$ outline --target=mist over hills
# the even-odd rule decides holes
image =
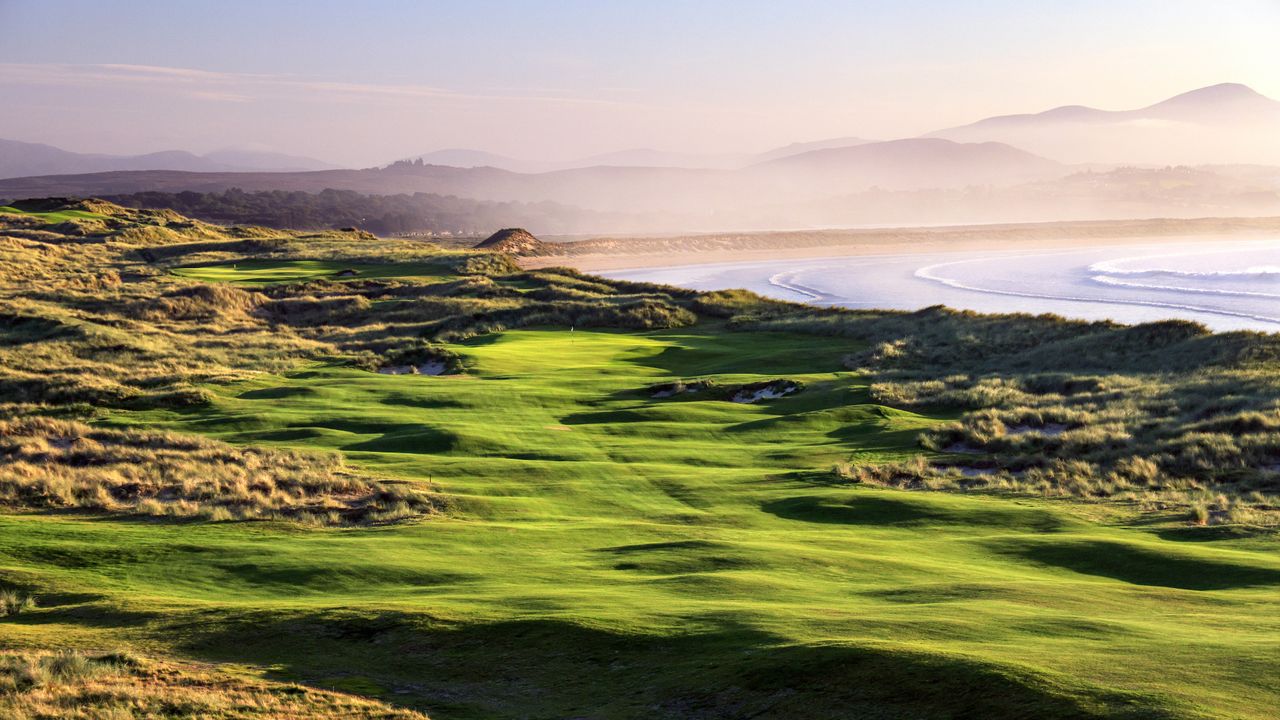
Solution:
[[[541,214],[557,232],[663,231],[704,229],[781,228],[896,223],[988,222],[1280,213],[1280,168],[1280,153],[1267,154],[1280,140],[1280,104],[1239,85],[1224,84],[1192,91],[1137,110],[1109,111],[1070,105],[1041,113],[995,117],[921,137],[878,142],[849,137],[794,144],[757,154],[697,155],[633,149],[564,163],[522,160],[475,150],[442,150],[379,168],[265,171],[299,159],[254,152],[168,153],[131,157],[83,155],[28,143],[0,142],[0,169],[62,167],[58,174],[0,179],[0,199],[52,196],[119,196],[147,192],[319,192],[328,189],[378,196],[425,194],[482,203],[550,204],[555,209]],[[461,224],[457,208],[450,209],[450,227],[432,227],[436,205],[420,202],[393,219],[381,219],[382,227],[429,230],[465,227],[485,229],[489,223]],[[1165,159],[1142,164],[1131,158],[1147,153]],[[85,169],[105,166],[119,168],[101,173]],[[1082,160],[1096,156],[1105,162],[1085,165]]]
[[[335,166],[315,159],[278,153],[241,149],[227,149],[200,155],[180,150],[164,151],[139,155],[117,155],[71,152],[51,145],[0,139],[0,178],[126,171],[171,170],[192,172],[299,171],[331,169]]]
[[[722,153],[718,154],[674,152],[650,148],[637,148],[593,155],[573,160],[534,160],[498,154],[482,150],[461,148],[443,149],[405,158],[410,161],[421,161],[426,164],[466,168],[489,167],[521,173],[536,173],[604,166],[615,167],[646,167],[700,169],[736,169],[763,162],[815,150],[846,147],[868,143],[873,141],[856,137],[841,137],[815,141],[794,143],[759,153]]]
[[[854,192],[873,187],[897,190],[995,184],[1004,185],[1063,175],[1065,169],[1061,164],[1002,143],[958,143],[940,139],[919,138],[808,151],[759,164],[750,169],[754,174],[794,186],[818,184],[826,187],[831,193]]]
[[[423,192],[491,201],[556,202],[600,211],[689,213],[713,210],[728,212],[745,204],[773,203],[812,199],[873,188],[945,188],[969,185],[1008,184],[1067,172],[1058,164],[997,143],[966,145],[936,139],[911,139],[807,152],[734,170],[610,166],[606,165],[538,173],[518,173],[490,167],[462,168],[402,161],[383,168],[292,173],[189,172],[162,171],[114,172],[0,180],[0,197],[47,195],[110,195],[146,191],[290,190],[318,191],[328,188],[378,194]]]
[[[1280,164],[1280,103],[1239,84],[1226,83],[1193,90],[1140,109],[1109,111],[1074,104],[1037,113],[990,117],[968,125],[935,131],[926,136],[962,142],[1002,142],[1067,163],[1170,164],[1253,163]]]

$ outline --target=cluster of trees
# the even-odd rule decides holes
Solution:
[[[152,209],[171,209],[184,215],[215,223],[311,230],[356,227],[380,235],[411,233],[448,233],[454,235],[486,235],[503,227],[517,226],[534,228],[543,233],[567,233],[577,231],[590,214],[580,209],[554,203],[493,202],[425,193],[389,195],[368,195],[346,190],[326,189],[318,193],[280,190],[249,192],[232,188],[221,192],[143,192],[107,197],[112,201],[128,207]]]

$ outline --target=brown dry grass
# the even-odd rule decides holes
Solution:
[[[431,514],[441,509],[443,502],[417,484],[379,482],[348,469],[338,455],[235,446],[195,436],[90,427],[81,423],[40,416],[0,422],[0,504],[15,509],[76,509],[166,517],[198,517],[215,521],[265,519],[281,519],[328,525],[389,522]]]
[[[372,720],[425,720],[425,715],[373,700],[296,685],[236,677],[210,666],[139,658],[125,653],[87,655],[72,651],[0,651],[0,717],[12,720],[133,720],[167,718],[290,720],[309,718]]]

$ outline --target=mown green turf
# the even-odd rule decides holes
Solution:
[[[418,278],[443,278],[452,273],[448,265],[427,262],[383,263],[349,263],[321,260],[281,260],[253,259],[232,263],[222,263],[174,268],[172,272],[179,276],[206,282],[225,282],[244,285],[258,285],[301,282],[320,278],[357,279],[407,277]]]
[[[836,460],[903,458],[915,453],[913,434],[932,419],[870,404],[862,379],[840,369],[847,344],[816,337],[741,333],[703,328],[642,333],[523,330],[487,336],[453,346],[470,364],[463,377],[385,376],[325,365],[220,388],[213,408],[115,415],[111,422],[155,425],[242,442],[340,450],[362,466],[388,476],[433,481],[457,503],[450,517],[374,530],[307,530],[269,524],[175,524],[76,517],[0,516],[0,569],[9,579],[57,589],[40,609],[6,622],[1,638],[33,644],[51,636],[105,644],[116,640],[204,658],[269,666],[281,676],[370,693],[426,709],[438,718],[873,717],[1273,717],[1280,690],[1280,561],[1272,538],[1212,534],[1163,524],[1137,525],[1099,507],[1043,500],[881,490],[832,484],[826,471]],[[751,406],[688,396],[657,401],[641,391],[650,383],[691,376],[739,382],[792,377],[807,386],[795,396]]]
[[[107,216],[97,213],[79,210],[66,210],[51,212],[31,212],[18,209],[11,206],[0,206],[0,213],[27,215],[39,218],[51,224],[63,222],[73,219],[106,219]]]

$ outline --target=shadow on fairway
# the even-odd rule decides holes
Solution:
[[[998,548],[1000,552],[1044,565],[1062,568],[1083,574],[1109,578],[1137,585],[1164,587],[1191,590],[1220,590],[1261,586],[1280,585],[1280,570],[1256,566],[1230,563],[1162,552],[1118,542],[1092,541],[1077,541],[1053,544],[1037,543],[1012,547],[1004,544]]]
[[[688,618],[688,626],[709,629],[661,636],[584,627],[565,621],[535,619],[487,624],[455,624],[403,613],[361,614],[352,610],[288,614],[261,612],[214,618],[194,625],[185,650],[206,658],[274,666],[282,679],[320,684],[357,675],[389,701],[423,710],[442,720],[466,718],[769,718],[807,720],[835,718],[917,719],[1046,718],[1064,719],[1176,717],[1155,698],[1137,693],[1113,693],[1086,686],[1066,688],[1026,671],[952,656],[847,644],[797,645],[719,615]]]
[[[932,503],[922,499],[894,498],[860,493],[856,495],[802,496],[767,502],[761,506],[764,511],[785,519],[816,523],[873,526],[927,525],[931,524],[962,525],[1023,532],[1050,532],[1060,530],[1064,524],[1061,518],[1047,511],[1032,508],[1016,509],[978,506],[959,508]]]

